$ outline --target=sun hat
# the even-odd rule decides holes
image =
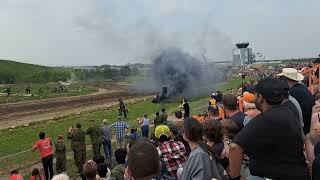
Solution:
[[[163,135],[165,135],[168,139],[170,135],[170,130],[168,126],[166,125],[158,125],[155,130],[155,136],[157,139],[161,139],[159,138]]]
[[[283,76],[294,81],[301,81],[305,78],[304,77],[297,69],[291,68],[283,68],[281,73],[276,76]]]

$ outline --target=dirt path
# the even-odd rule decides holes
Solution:
[[[102,87],[99,87],[99,91],[95,93],[89,95],[70,97],[65,97],[34,101],[16,103],[4,104],[0,105],[0,129],[4,129],[8,128],[27,124],[33,122],[52,119],[59,117],[65,116],[71,114],[78,114],[85,111],[89,111],[101,108],[105,108],[113,106],[117,104],[119,98],[123,98],[127,101],[134,101],[145,98],[147,97],[144,95],[139,95],[131,91],[126,87],[122,85],[110,84],[103,84]]]

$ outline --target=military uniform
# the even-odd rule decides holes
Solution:
[[[91,127],[90,127],[86,130],[86,134],[90,135],[90,137],[92,144],[93,155],[95,155],[100,154],[100,150],[102,145],[102,132],[101,128],[96,125],[95,125]]]
[[[163,124],[163,120],[162,120],[161,116],[156,116],[154,119],[154,123],[155,127],[159,125]]]
[[[63,172],[66,172],[66,146],[64,142],[62,141],[64,140],[57,140],[59,141],[55,142],[55,149],[56,165],[56,172],[59,174]]]
[[[85,132],[81,129],[76,129],[68,133],[68,139],[71,139],[71,147],[74,152],[74,157],[75,165],[76,165],[78,169],[80,174],[82,174],[83,168],[84,163],[85,164],[86,159],[86,155],[85,136]]]

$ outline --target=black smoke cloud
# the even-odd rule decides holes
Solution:
[[[159,91],[165,86],[168,87],[168,94],[169,98],[176,98],[185,97],[189,98],[196,97],[205,93],[208,94],[214,90],[216,83],[220,80],[222,76],[221,72],[218,71],[213,64],[209,64],[198,59],[188,54],[183,52],[180,49],[172,48],[161,51],[152,61],[152,64],[150,73],[153,80],[153,87]]]

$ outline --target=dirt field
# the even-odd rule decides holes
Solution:
[[[118,103],[118,98],[123,98],[127,100],[137,100],[137,98],[143,98],[146,96],[144,95],[136,93],[129,88],[129,86],[112,82],[103,82],[101,83],[90,83],[87,85],[98,87],[99,91],[96,93],[88,95],[72,97],[56,98],[45,100],[32,101],[26,102],[6,104],[0,105],[0,129],[3,129],[27,124],[33,122],[52,119],[63,116],[71,114],[77,114],[86,111],[112,106]]]

